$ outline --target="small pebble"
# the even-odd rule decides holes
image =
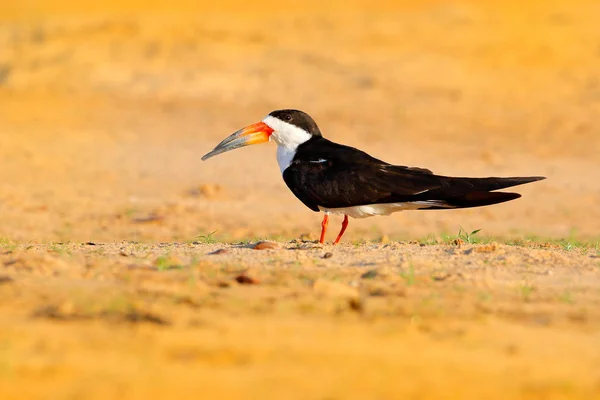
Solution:
[[[450,273],[444,272],[440,272],[438,273],[434,273],[432,276],[432,280],[437,281],[444,281],[451,277],[452,276]]]
[[[248,276],[244,274],[240,274],[242,275],[238,275],[235,279],[239,284],[252,285],[259,284],[259,281],[256,279]]]
[[[221,248],[221,249],[216,250],[208,254],[211,255],[215,255],[224,254],[228,253],[228,250],[226,249]]]
[[[277,243],[265,241],[260,241],[262,242],[258,242],[253,248],[255,250],[261,250],[274,249],[278,249],[279,247],[279,245]]]
[[[354,311],[359,312],[359,313],[364,311],[364,304],[361,298],[350,298],[348,301],[349,308]]]
[[[148,223],[161,222],[164,220],[164,216],[153,213],[148,214],[132,218],[131,221],[134,223],[138,223],[143,224]]]
[[[376,270],[369,270],[361,275],[361,278],[364,279],[371,279],[375,278],[378,274]]]

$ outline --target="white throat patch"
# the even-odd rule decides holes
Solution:
[[[263,119],[264,123],[274,130],[270,137],[278,146],[277,153],[277,160],[282,174],[290,165],[296,153],[298,146],[311,139],[312,135],[302,129],[278,119],[269,115]]]

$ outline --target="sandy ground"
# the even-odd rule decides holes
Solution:
[[[154,245],[138,243],[15,245],[1,255],[0,296],[0,383],[5,398],[253,398],[330,399],[396,398],[591,399],[600,397],[600,251],[549,247],[404,243],[328,246],[298,241],[278,244],[276,249],[254,250],[251,244],[172,244]]]
[[[9,398],[112,398],[171,397],[340,399],[351,398],[600,398],[600,331],[599,327],[600,153],[600,4],[595,1],[485,1],[275,2],[109,1],[75,5],[66,0],[0,3],[0,339],[0,386]],[[314,116],[326,137],[361,149],[392,163],[425,167],[445,175],[484,176],[546,175],[548,180],[519,188],[524,198],[494,207],[446,212],[409,212],[352,222],[342,247],[333,249],[291,239],[317,237],[321,217],[298,202],[282,182],[271,144],[240,150],[202,163],[199,158],[227,135],[278,108],[301,108]],[[501,244],[452,244],[460,227]],[[278,241],[278,250],[254,251],[245,245],[266,238]],[[223,247],[225,254],[207,255]]]

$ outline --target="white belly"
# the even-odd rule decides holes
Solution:
[[[433,206],[444,207],[444,204],[434,201],[419,201],[417,202],[391,203],[387,204],[380,204],[364,205],[340,208],[329,208],[319,207],[320,210],[326,213],[335,214],[343,214],[355,218],[364,218],[374,216],[386,216],[398,211],[409,210],[416,210]],[[445,206],[448,208],[453,208],[451,207]]]

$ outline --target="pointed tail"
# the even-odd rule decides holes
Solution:
[[[503,192],[494,192],[497,190],[533,182],[545,179],[545,177],[536,176],[538,177],[519,177],[499,178],[495,177],[485,178],[447,178],[444,187],[438,192],[439,198],[432,201],[432,205],[425,209],[471,208],[490,205],[504,202],[516,199],[521,197],[519,193]]]
[[[457,182],[451,182],[451,184],[459,186],[471,186],[474,191],[492,191],[506,188],[529,183],[546,179],[545,177],[539,176],[533,177],[513,177],[501,178],[497,177],[479,178],[450,178],[451,180]]]

